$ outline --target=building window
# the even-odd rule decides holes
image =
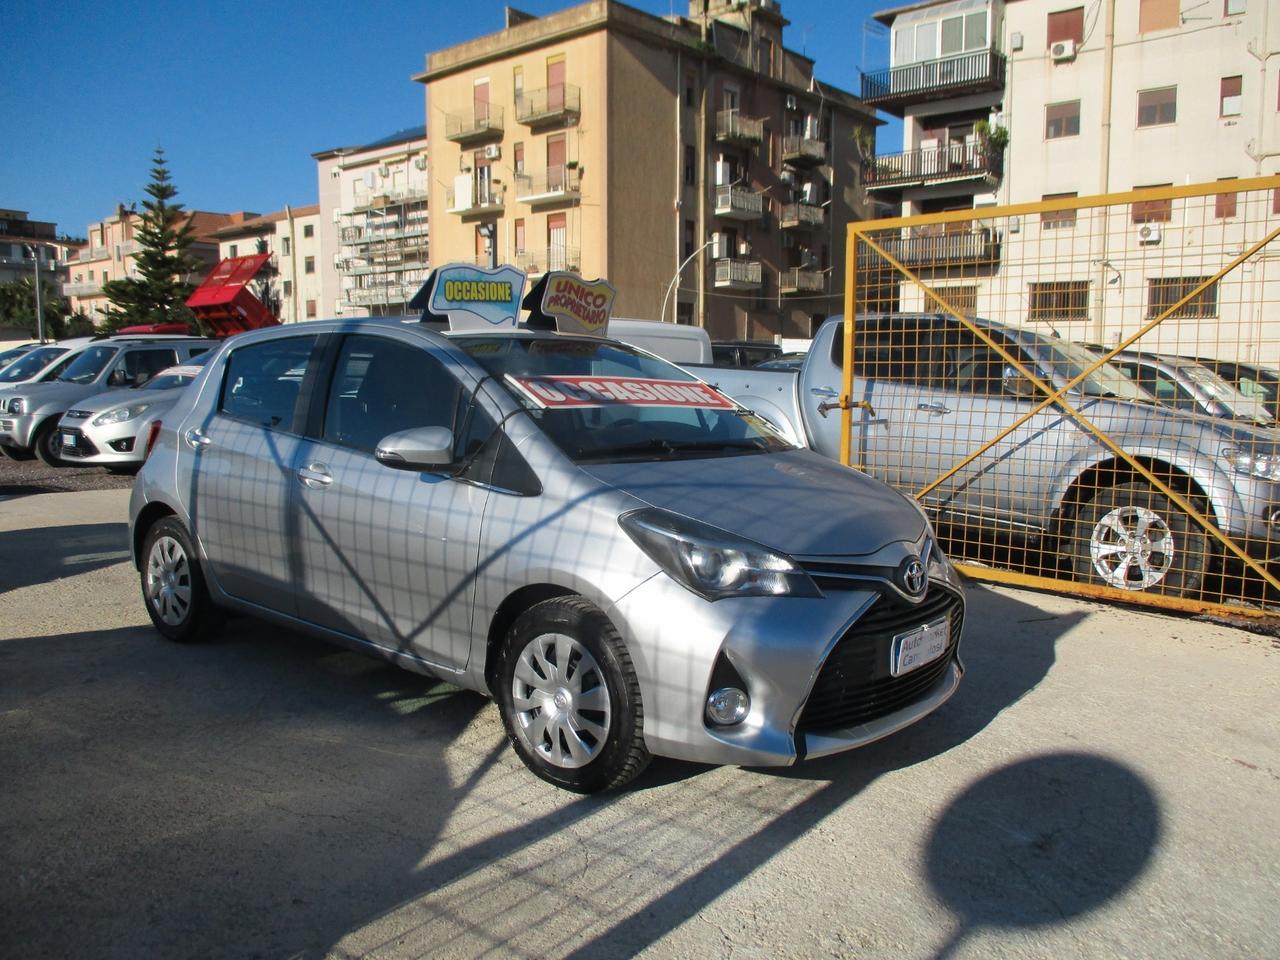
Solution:
[[[315,256],[309,256],[304,258],[304,273],[309,274],[313,274],[315,271]]]
[[[1139,33],[1145,33],[1158,30],[1174,29],[1180,26],[1179,0],[1139,0]]]
[[[695,221],[686,219],[684,223],[684,250],[683,255],[686,259],[692,257],[695,252]]]
[[[1138,95],[1138,108],[1137,127],[1143,127],[1176,123],[1176,86],[1140,91]]]
[[[1072,208],[1048,211],[1041,211],[1041,223],[1042,229],[1051,229],[1074,228],[1077,222],[1077,208]],[[1048,201],[1078,197],[1077,192],[1067,192],[1043,195],[1042,200]]]
[[[513,228],[513,236],[514,250],[517,255],[524,253],[526,248],[525,219],[519,218],[514,221]]]
[[[1233,16],[1244,15],[1246,11],[1246,0],[1224,0],[1224,16]]]
[[[1080,100],[1059,103],[1046,104],[1045,140],[1073,136],[1078,136],[1080,131]]]
[[[238,256],[238,245],[236,244],[229,245],[228,254],[229,258],[234,258]]]
[[[1220,219],[1234,218],[1237,214],[1237,196],[1235,192],[1217,194],[1215,198],[1215,218]],[[1237,179],[1232,177],[1230,178],[1219,178],[1220,182],[1224,182]]]
[[[316,300],[312,299],[308,299],[305,304],[305,314],[307,318],[315,318],[317,315],[317,311]]]
[[[518,108],[522,105],[524,82],[523,66],[515,66],[513,69],[513,90],[514,94],[513,101]]]
[[[695,90],[695,74],[691,71],[686,74],[685,101],[685,105],[691,108],[694,104]]]
[[[963,316],[975,316],[977,312],[977,293],[978,289],[976,285],[967,285],[963,286],[937,287],[933,291],[957,313]]]
[[[1240,116],[1242,107],[1242,76],[1221,77],[1220,86],[1220,117]]]
[[[303,227],[303,238],[312,238],[314,235],[314,225],[310,224],[305,224]]]
[[[1070,280],[1068,281],[1036,282],[1029,283],[1029,308],[1028,319],[1032,321],[1075,320],[1088,320],[1089,280]]]
[[[1082,44],[1084,35],[1084,7],[1078,7],[1047,14],[1047,40],[1046,49],[1051,48],[1054,44],[1068,40],[1074,41],[1078,45]]]
[[[291,238],[287,236],[282,238],[282,245],[281,252],[282,256],[289,256],[291,253]]]
[[[292,295],[292,282],[288,280],[284,280],[282,283],[282,296],[288,297]]]
[[[1155,318],[1163,314],[1209,278],[1205,277],[1173,277],[1169,278],[1148,278],[1148,301],[1147,318]],[[1217,286],[1216,281],[1170,314],[1170,318],[1212,318],[1217,316]]]
[[[684,150],[684,184],[687,186],[693,186],[696,182],[696,152],[694,147],[690,145],[685,145]]]
[[[941,22],[941,54],[945,57],[959,54],[968,51],[986,48],[986,23],[987,15],[985,11],[945,18]]]
[[[1169,222],[1172,218],[1172,200],[1168,198],[1138,201],[1133,203],[1131,208],[1132,220],[1134,224],[1153,222]],[[1172,186],[1170,184],[1157,184],[1135,187],[1134,190],[1153,189]]]
[[[1280,215],[1280,188],[1274,188],[1272,194],[1272,215]],[[90,272],[90,278],[92,278],[92,272]]]
[[[769,77],[773,77],[773,43],[769,38],[762,35],[757,38],[757,60],[756,71]]]
[[[513,144],[513,169],[518,174],[525,172],[525,150],[523,142],[517,142]]]

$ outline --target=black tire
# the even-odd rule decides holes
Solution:
[[[505,638],[495,694],[512,747],[531,771],[549,783],[577,793],[590,793],[624,786],[645,768],[651,758],[643,741],[643,709],[640,690],[631,659],[615,627],[603,612],[581,597],[560,597],[540,602],[518,618]]]
[[[1207,532],[1166,497],[1144,482],[1130,482],[1097,491],[1093,498],[1079,506],[1066,548],[1077,580],[1128,590],[1194,598],[1201,593],[1209,563],[1209,538]],[[1203,513],[1204,504],[1192,497],[1191,504]]]
[[[19,462],[33,460],[35,454],[23,448],[0,444],[0,450],[8,459]]]
[[[182,523],[176,517],[164,517],[152,525],[146,533],[142,550],[140,578],[144,604],[155,627],[166,638],[179,642],[202,640],[215,633],[222,625],[223,615],[211,602],[196,552],[190,537]]]
[[[56,467],[67,465],[60,456],[61,442],[61,436],[58,430],[58,418],[54,416],[42,423],[36,430],[33,436],[31,450],[45,466]]]

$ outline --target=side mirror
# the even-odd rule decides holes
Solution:
[[[1030,380],[1021,374],[1013,366],[1007,366],[1003,368],[1002,379],[1002,391],[1007,395],[1022,399],[1031,398],[1035,392],[1035,386]]]
[[[375,450],[375,457],[379,463],[394,469],[440,472],[454,463],[453,451],[455,441],[452,431],[445,427],[433,426],[412,428],[388,435],[379,442]]]

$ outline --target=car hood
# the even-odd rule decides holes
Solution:
[[[926,521],[915,505],[890,487],[862,473],[803,449],[778,453],[640,462],[588,464],[579,467],[596,479],[650,505],[716,526],[793,556],[867,556],[894,542],[917,543],[925,533]]]
[[[75,403],[75,409],[93,413],[101,412],[119,406],[135,403],[145,402],[152,406],[171,403],[185,387],[175,387],[170,389],[156,390],[135,389],[131,388],[115,389],[93,395],[81,401]]]
[[[50,405],[65,405],[100,392],[102,388],[98,385],[91,384],[85,385],[58,381],[31,384],[9,391],[10,395],[22,396],[30,403],[33,410],[42,409]]]

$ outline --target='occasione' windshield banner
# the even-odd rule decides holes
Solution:
[[[551,409],[616,405],[717,409],[734,410],[734,403],[703,382],[610,376],[546,376],[520,377],[509,375],[507,380],[540,407]]]

